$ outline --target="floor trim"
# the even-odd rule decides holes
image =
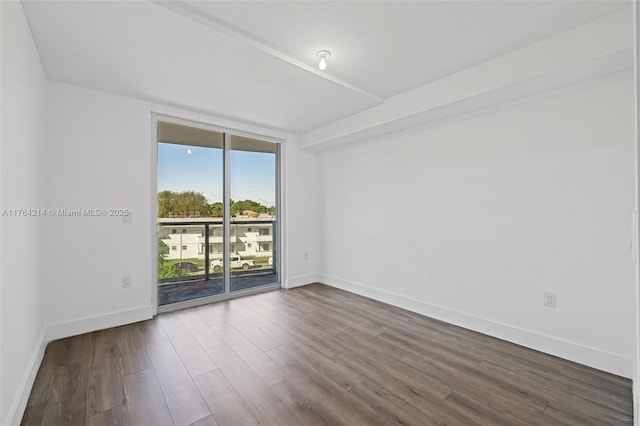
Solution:
[[[523,346],[565,359],[627,378],[631,378],[633,360],[617,354],[610,353],[569,341],[480,317],[423,301],[332,276],[321,274],[319,281],[327,285],[367,297],[417,313]]]
[[[8,425],[20,425],[23,416],[26,409],[29,397],[38,372],[43,359],[48,342],[46,338],[47,329],[44,325],[40,334],[37,346],[32,354],[19,387],[6,418]]]
[[[153,317],[153,308],[150,304],[120,311],[111,312],[93,316],[89,316],[70,321],[61,322],[49,325],[47,329],[47,342],[67,337],[69,337],[85,333],[132,323],[149,319]]]
[[[307,274],[286,279],[285,284],[286,282],[285,288],[290,289],[301,286],[314,283],[319,282],[320,278],[320,274]]]
[[[640,371],[638,371],[638,365],[637,360],[634,360],[633,365],[632,389],[633,403],[634,422],[634,426],[640,426]]]

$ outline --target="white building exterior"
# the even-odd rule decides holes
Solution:
[[[209,225],[209,259],[222,259],[224,247],[223,236],[223,227],[221,218],[194,218],[190,219],[180,218],[158,218],[160,240],[166,247],[166,259],[205,259],[205,224]],[[274,237],[273,239],[275,222],[272,216],[256,218],[236,218],[232,222],[230,230],[230,253],[234,253],[244,257],[273,257]],[[182,224],[189,221],[188,225]]]

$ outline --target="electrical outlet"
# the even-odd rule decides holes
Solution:
[[[556,306],[556,293],[549,292],[545,292],[544,294],[543,305],[549,307],[555,308]]]
[[[128,288],[132,286],[132,278],[130,275],[126,275],[122,277],[122,287],[124,288]]]
[[[304,253],[303,257],[305,261],[308,261],[309,259],[309,254],[308,252],[304,252]]]

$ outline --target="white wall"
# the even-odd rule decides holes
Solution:
[[[47,88],[46,207],[56,209],[127,209],[131,211],[132,223],[123,223],[122,217],[48,217],[45,244],[44,274],[47,278],[47,307],[49,315],[49,338],[57,338],[149,317],[151,313],[151,194],[151,139],[150,108],[148,103],[57,82],[49,82]],[[122,275],[132,275],[132,288],[122,288]]]
[[[324,210],[324,282],[612,372],[629,377],[631,373],[633,322],[634,272],[628,248],[634,199],[633,116],[632,77],[630,72],[591,82],[588,86],[532,98],[430,128],[383,137],[366,143],[330,150],[323,154]],[[557,292],[557,309],[542,306],[543,291]]]
[[[322,250],[323,236],[321,231],[322,211],[322,183],[319,178],[320,174],[318,154],[300,149],[298,137],[290,136],[285,146],[283,158],[284,169],[285,217],[286,231],[285,240],[285,265],[286,275],[285,286],[289,288],[318,281],[322,258]]]
[[[43,353],[45,318],[42,272],[39,266],[42,260],[39,250],[42,239],[42,219],[35,217],[22,217],[0,216],[0,312],[1,357],[0,368],[0,424],[17,424],[24,408],[28,394]],[[1,24],[1,88],[0,205],[2,209],[42,208],[41,166],[43,141],[43,112],[45,75],[19,2],[0,2]]]

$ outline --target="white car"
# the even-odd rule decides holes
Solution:
[[[230,268],[241,268],[244,270],[248,270],[249,268],[254,266],[254,261],[251,259],[243,259],[238,255],[230,255]],[[224,264],[222,259],[216,259],[210,262],[210,267],[214,272],[218,272],[222,270]]]

